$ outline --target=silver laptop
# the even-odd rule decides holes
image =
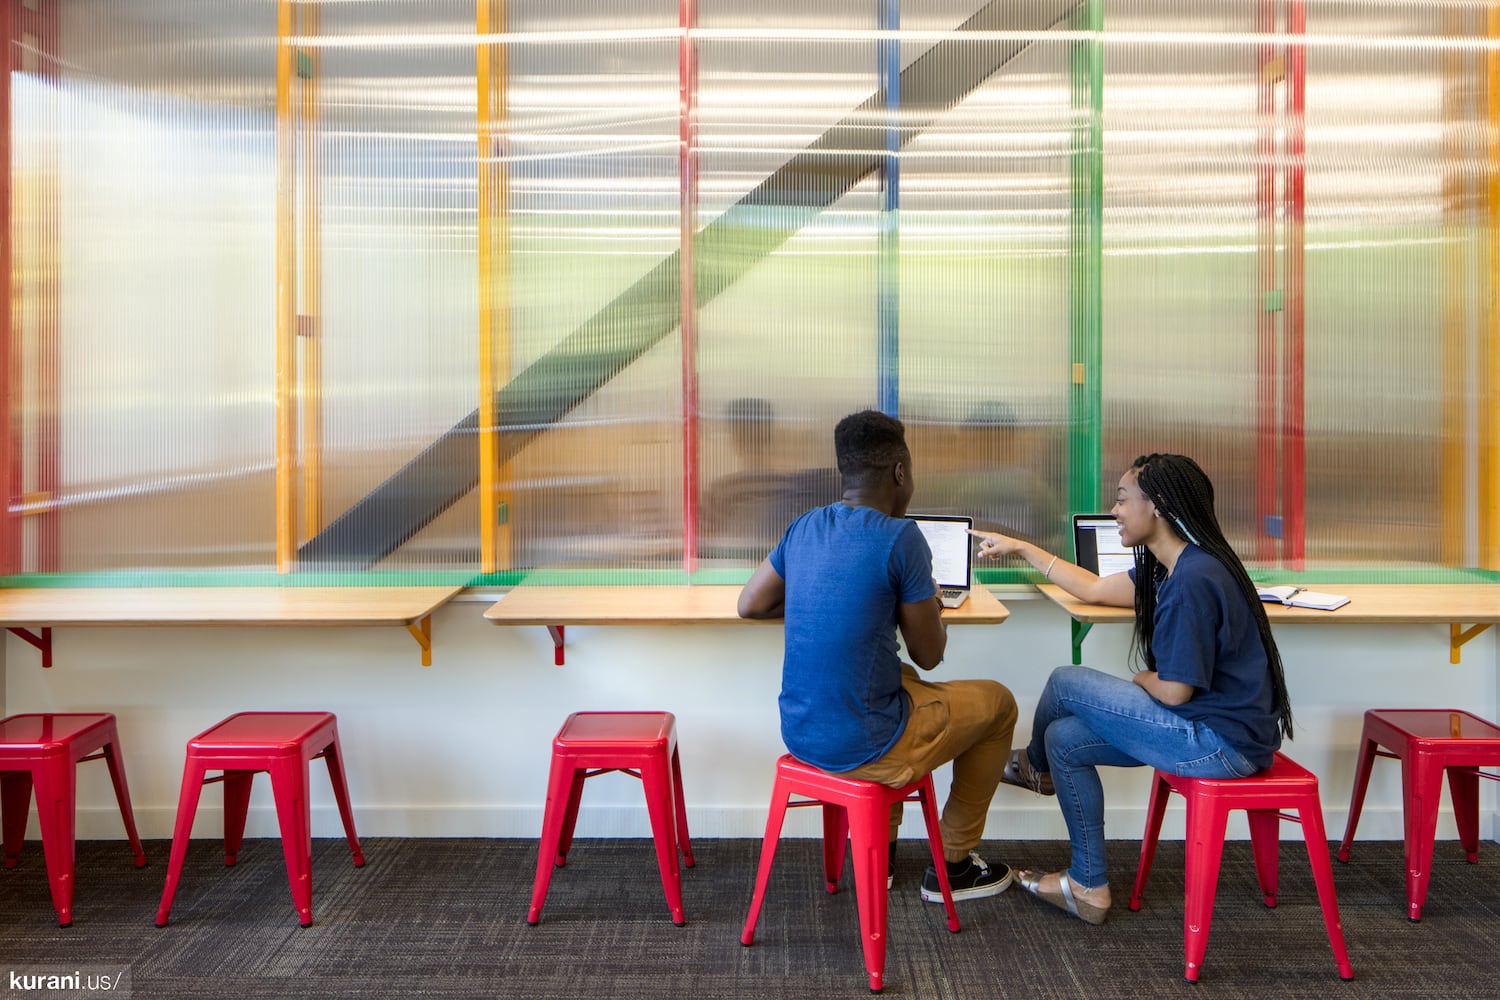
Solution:
[[[1107,514],[1074,514],[1073,519],[1075,561],[1077,565],[1102,577],[1134,569],[1134,550],[1124,545],[1120,539],[1119,527],[1113,515]]]
[[[946,608],[956,608],[962,605],[969,595],[973,552],[973,538],[968,534],[973,522],[971,517],[928,514],[915,514],[907,516],[918,524],[933,554],[933,574],[939,588],[942,605]]]

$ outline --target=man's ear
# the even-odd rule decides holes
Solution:
[[[905,484],[907,477],[907,470],[903,461],[899,460],[894,464],[892,474],[894,483],[899,486]]]

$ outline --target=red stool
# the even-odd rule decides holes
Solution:
[[[835,893],[842,873],[847,841],[853,839],[855,888],[864,953],[871,993],[883,989],[888,903],[887,877],[890,808],[900,801],[920,801],[930,847],[944,901],[949,931],[958,932],[960,928],[948,880],[931,774],[899,789],[869,781],[846,778],[820,770],[787,754],[779,758],[753,899],[740,942],[751,946],[787,808],[823,805],[824,863],[827,892]],[[811,801],[790,801],[793,795],[805,796]]]
[[[554,740],[547,796],[534,886],[527,923],[538,924],[554,867],[564,867],[571,845],[585,779],[614,771],[627,773],[642,780],[664,892],[674,925],[685,924],[678,859],[679,845],[687,868],[694,865],[688,831],[674,717],[670,712],[580,712],[569,715]]]
[[[189,740],[165,886],[155,925],[165,927],[181,874],[202,786],[223,781],[225,866],[234,866],[240,850],[254,775],[262,770],[270,775],[294,907],[303,928],[311,925],[311,841],[309,766],[311,759],[324,758],[356,868],[365,863],[355,832],[334,714],[323,712],[246,712],[233,715]],[[217,778],[204,777],[211,769],[224,772]]]
[[[1476,770],[1483,766],[1500,766],[1500,728],[1466,711],[1382,709],[1366,711],[1363,726],[1363,750],[1358,762],[1345,834],[1337,855],[1341,862],[1347,862],[1376,755],[1402,760],[1404,828],[1404,852],[1409,920],[1419,922],[1429,885],[1443,775],[1446,770],[1460,841],[1470,863],[1477,863],[1479,843],[1478,822],[1478,779],[1495,777]]]
[[[0,827],[3,831],[3,864],[8,870],[19,865],[33,786],[36,794],[45,865],[60,926],[71,926],[75,870],[76,764],[101,758],[106,761],[137,868],[147,864],[133,816],[114,715],[107,713],[62,714],[20,714],[0,720]]]
[[[1188,778],[1156,770],[1137,875],[1128,908],[1139,911],[1170,792],[1177,791],[1187,800],[1186,835],[1184,942],[1186,957],[1185,979],[1196,983],[1205,954],[1222,855],[1228,812],[1244,808],[1249,822],[1255,866],[1266,906],[1275,907],[1278,878],[1279,820],[1301,821],[1328,936],[1342,980],[1353,979],[1340,921],[1316,776],[1279,752],[1272,766],[1249,777],[1237,779]],[[1297,816],[1286,815],[1282,809],[1296,810]]]

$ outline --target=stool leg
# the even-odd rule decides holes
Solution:
[[[835,894],[843,871],[849,836],[849,818],[847,810],[842,806],[831,803],[823,803],[822,810],[825,883],[828,893]]]
[[[1228,811],[1213,801],[1188,796],[1185,872],[1184,950],[1186,959],[1184,977],[1191,982],[1197,982],[1207,945],[1222,855]]]
[[[957,933],[961,929],[952,895],[948,876],[943,842],[932,782],[929,774],[922,783],[917,792],[927,832],[929,847],[942,894],[950,932]]]
[[[174,896],[179,883],[201,791],[205,768],[189,754],[185,764],[164,889],[155,922],[159,928],[167,925]]]
[[[1447,772],[1450,794],[1460,841],[1469,863],[1477,863],[1479,847],[1478,816],[1479,778],[1473,769],[1465,767],[1449,767]]]
[[[224,820],[223,818],[225,867],[235,866],[241,847],[255,772],[247,770],[226,771],[223,774]]]
[[[564,823],[570,807],[576,811],[576,799],[581,792],[584,770],[574,767],[570,760],[554,754],[551,762],[534,886],[526,923],[533,925],[538,923],[555,864],[563,860],[559,847]]]
[[[1413,922],[1419,921],[1429,884],[1440,802],[1443,770],[1429,755],[1409,750],[1402,759],[1405,796],[1405,851],[1408,904],[1408,919]]]
[[[886,933],[888,910],[888,891],[885,884],[888,867],[888,839],[889,807],[883,800],[873,800],[849,811],[849,830],[852,841],[855,889],[864,957],[869,979],[870,992],[877,993],[882,990],[886,950]]]
[[[1319,793],[1315,790],[1297,806],[1309,854],[1309,859],[1323,914],[1325,926],[1341,979],[1350,981],[1353,976],[1341,924],[1328,849],[1328,842],[1322,815]]]
[[[581,766],[574,766],[565,805],[561,814],[561,824],[557,841],[554,845],[555,867],[565,867],[567,856],[570,852],[584,784],[588,776],[587,769]]]
[[[16,867],[19,863],[24,843],[24,837],[29,813],[33,782],[30,770],[20,771],[10,771],[0,774],[0,837],[3,841],[3,866],[8,869]]]
[[[692,853],[685,806],[685,795],[682,782],[679,754],[675,745],[672,751],[671,759],[674,800],[678,844],[683,855],[685,867],[692,868],[695,864]]]
[[[1339,860],[1344,863],[1349,860],[1351,846],[1361,813],[1372,769],[1372,765],[1377,753],[1377,741],[1366,737],[1363,741],[1363,749],[1358,760],[1344,836],[1337,854]]]
[[[137,829],[133,813],[123,761],[123,755],[113,725],[109,732],[109,742],[104,744],[103,751],[121,813],[124,826],[134,856],[135,868],[145,867],[147,861]]]
[[[333,739],[323,755],[326,762],[333,791],[355,867],[362,867],[365,861],[359,841],[356,834],[355,827],[339,741],[336,732]]]
[[[640,770],[660,873],[669,910],[674,924],[679,927],[685,924],[677,844],[673,786],[670,761],[666,754],[642,764]]]
[[[312,897],[309,780],[309,762],[300,756],[294,759],[281,760],[272,765],[270,773],[288,878],[294,904],[301,926],[305,928],[312,924],[311,903]]]
[[[756,882],[748,915],[741,936],[741,943],[747,947],[753,944],[755,928],[768,884],[776,850],[786,811],[789,793],[779,778],[773,787],[772,800],[761,850]]]
[[[41,779],[36,782],[38,817],[42,837],[45,866],[47,870],[54,906],[58,914],[60,928],[71,926],[75,868],[76,762],[57,754],[50,755],[44,764]]]
[[[1142,903],[1142,895],[1153,863],[1171,787],[1159,774],[1155,774],[1149,800],[1146,820],[1136,878],[1128,906],[1131,911],[1138,911]]]
[[[1255,809],[1246,811],[1250,829],[1254,862],[1265,905],[1270,908],[1276,907],[1279,870],[1279,834],[1280,812],[1273,809]]]

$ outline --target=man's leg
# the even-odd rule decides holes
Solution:
[[[1012,693],[997,681],[975,680],[931,683],[920,678],[912,667],[903,665],[903,686],[911,702],[911,713],[901,737],[882,758],[845,773],[850,777],[875,781],[895,787],[910,783],[949,761],[954,761],[953,782],[940,819],[947,860],[963,861],[982,836],[988,809],[1008,755],[1018,710]]]

